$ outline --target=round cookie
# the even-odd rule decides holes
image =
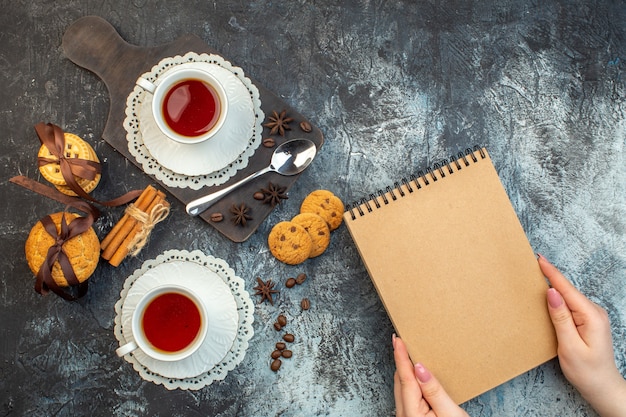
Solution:
[[[317,214],[311,213],[302,213],[295,216],[291,221],[302,226],[310,235],[312,242],[312,249],[309,258],[317,257],[325,251],[329,245],[330,241],[330,230],[325,220]]]
[[[84,178],[76,177],[75,178],[80,187],[88,194],[92,192],[96,187],[99,183],[102,175],[98,172],[93,180],[89,180]],[[55,185],[55,188],[61,192],[67,195],[72,196],[78,196],[68,185]],[[100,163],[100,161],[92,147],[86,142],[84,142],[90,151],[90,156],[89,160]]]
[[[72,158],[89,159],[90,155],[90,151],[87,143],[77,136],[69,133],[64,133],[65,144],[64,151],[63,150],[65,157]],[[66,183],[58,163],[54,162],[39,166],[39,169],[42,175],[46,180],[54,185],[65,185]],[[44,144],[39,148],[38,157],[41,157],[55,161],[59,160]]]
[[[308,232],[301,225],[291,222],[283,221],[276,224],[269,233],[268,240],[268,244],[272,255],[280,261],[290,265],[295,265],[303,262],[309,258],[313,244]]]
[[[64,133],[65,145],[65,156],[69,158],[77,158],[100,162],[93,148],[85,141],[76,135],[71,133]],[[58,163],[52,162],[39,167],[40,172],[45,179],[56,187],[58,190],[67,195],[76,196],[75,192],[71,190],[63,176]],[[93,180],[77,177],[75,178],[79,186],[87,193],[93,191],[100,181],[101,176],[98,172]],[[54,160],[59,160],[56,156],[52,154],[46,146],[42,145],[39,150],[38,157],[41,157]]]
[[[331,231],[336,229],[341,225],[343,218],[344,206],[342,201],[331,192],[327,190],[316,190],[309,194],[302,202],[300,210],[301,213],[313,213],[318,215],[326,221]]]
[[[63,244],[63,248],[68,257],[79,282],[84,282],[92,275],[98,263],[100,254],[100,242],[93,228],[89,228],[87,231],[70,239]],[[37,222],[32,228],[26,241],[25,248],[26,258],[31,271],[36,275],[44,262],[49,248],[55,244],[55,240],[45,229],[41,222]],[[58,261],[55,261],[52,268],[52,277],[57,285],[61,287],[67,287],[69,284],[65,277]],[[75,218],[80,217],[74,213],[66,213],[59,212],[51,215],[50,216],[59,234],[61,226],[61,218],[65,214],[65,219],[68,224]]]

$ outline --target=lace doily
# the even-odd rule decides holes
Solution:
[[[178,55],[173,57],[164,58],[148,72],[140,75],[153,83],[164,73],[180,64],[194,62],[205,62],[217,65],[230,71],[240,80],[247,89],[253,104],[255,118],[250,139],[246,148],[236,159],[223,169],[205,175],[191,176],[177,173],[161,165],[150,153],[143,141],[140,126],[141,121],[140,110],[145,101],[146,93],[144,89],[136,85],[127,98],[126,105],[126,116],[123,124],[126,131],[129,150],[146,173],[152,175],[169,187],[190,188],[196,190],[206,186],[211,186],[223,184],[239,170],[246,167],[250,158],[254,154],[261,142],[262,122],[265,116],[261,108],[260,96],[257,88],[245,74],[241,68],[234,66],[220,56],[213,54],[199,54],[190,52],[182,56]]]
[[[229,371],[235,368],[244,358],[251,338],[254,333],[252,325],[254,320],[254,305],[245,287],[244,282],[225,261],[203,253],[197,250],[192,252],[177,250],[169,250],[160,255],[156,259],[147,261],[130,276],[126,280],[120,293],[121,297],[115,305],[115,321],[114,334],[120,345],[128,343],[123,334],[122,323],[122,312],[125,298],[136,279],[143,275],[148,270],[162,263],[177,260],[193,262],[208,268],[221,277],[231,290],[236,302],[239,319],[237,335],[230,350],[226,355],[217,365],[206,372],[194,377],[181,379],[164,377],[152,371],[142,364],[131,353],[123,357],[130,362],[143,379],[162,385],[171,390],[175,389],[198,390],[216,381],[223,380]]]

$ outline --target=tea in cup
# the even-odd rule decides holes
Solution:
[[[207,316],[206,309],[201,300],[188,289],[184,287],[173,285],[164,285],[149,291],[138,302],[132,316],[131,329],[134,340],[123,345],[116,350],[117,355],[121,357],[138,349],[154,359],[165,361],[175,361],[183,359],[194,353],[203,343],[207,333]]]
[[[152,95],[152,112],[155,122],[164,135],[171,139],[184,144],[190,144],[202,142],[214,136],[221,128],[226,118],[228,107],[227,95],[219,80],[210,73],[204,70],[196,68],[176,68],[165,73],[156,85],[141,76],[136,83]]]

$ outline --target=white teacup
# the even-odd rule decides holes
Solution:
[[[188,357],[196,351],[202,344],[206,337],[208,325],[206,308],[201,300],[188,289],[184,287],[175,285],[163,285],[148,291],[137,304],[133,313],[131,323],[131,329],[134,340],[119,347],[116,351],[117,355],[121,357],[138,349],[154,359],[164,361],[177,361]]]
[[[142,77],[135,83],[152,95],[152,111],[155,122],[164,135],[175,141],[186,144],[192,144],[204,141],[214,136],[221,128],[225,120],[228,110],[228,100],[225,90],[217,78],[205,70],[194,68],[186,67],[182,68],[175,68],[165,73],[155,84]]]

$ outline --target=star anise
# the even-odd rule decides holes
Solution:
[[[231,206],[230,213],[233,215],[231,219],[234,224],[244,227],[247,225],[248,220],[252,220],[252,216],[249,214],[250,210],[245,203],[241,203],[239,206],[235,205]]]
[[[291,130],[289,123],[293,121],[293,118],[287,117],[285,109],[279,114],[274,110],[272,115],[268,117],[269,121],[262,126],[268,127],[270,130],[270,135],[273,135],[277,133],[281,136],[284,136],[286,130]]]
[[[280,291],[273,289],[275,284],[270,280],[265,282],[258,277],[256,278],[258,285],[252,289],[256,291],[255,295],[260,295],[261,297],[259,304],[265,302],[263,301],[268,300],[272,306],[274,304],[273,299],[273,295]]]
[[[263,203],[268,204],[274,207],[279,204],[281,200],[288,199],[288,197],[286,194],[286,187],[282,187],[274,184],[270,182],[267,188],[261,188],[261,192],[262,192],[264,196]]]

